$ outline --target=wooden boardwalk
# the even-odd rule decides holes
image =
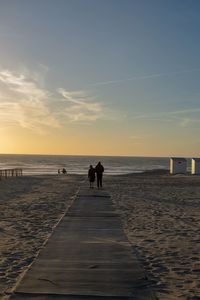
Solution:
[[[123,231],[120,219],[113,206],[112,201],[108,193],[100,190],[96,190],[82,189],[77,196],[71,207],[61,221],[33,264],[16,287],[14,292],[10,299],[14,300],[27,299],[47,300],[54,299],[78,300],[101,299],[117,300],[134,299],[142,300],[153,299],[157,299],[154,295],[148,288],[148,282],[145,278],[144,273],[139,264]]]

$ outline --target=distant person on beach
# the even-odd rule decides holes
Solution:
[[[62,171],[63,174],[66,174],[67,172],[65,168],[63,168]]]
[[[93,184],[95,180],[95,170],[91,164],[90,167],[88,171],[88,176],[90,184],[90,188],[93,188]]]
[[[97,175],[97,186],[99,190],[99,187],[103,188],[102,187],[102,181],[104,169],[103,164],[102,166],[101,162],[98,162],[98,163],[95,168],[95,171]]]

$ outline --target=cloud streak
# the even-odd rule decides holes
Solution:
[[[34,82],[30,75],[29,78],[23,74],[17,73],[12,72],[8,70],[0,71],[0,85],[1,89],[0,100],[0,123],[2,127],[5,123],[8,126],[14,124],[18,125],[21,127],[26,128],[42,133],[45,127],[59,127],[58,121],[52,116],[48,107],[48,98],[50,95],[48,91],[39,87],[37,82]]]
[[[60,88],[59,90],[58,88],[58,93],[62,95],[63,99],[65,99],[67,105],[64,111],[64,114],[68,117],[71,122],[88,122],[95,121],[103,117],[103,107],[101,103],[95,102],[93,100],[86,92],[82,91],[71,91]]]
[[[200,68],[195,68],[197,69],[192,69],[176,71],[161,73],[156,73],[139,76],[128,77],[126,78],[116,80],[102,81],[103,82],[90,83],[88,86],[94,87],[99,86],[103,86],[107,85],[124,83],[130,81],[138,81],[143,80],[154,79],[158,78],[171,76],[175,75],[179,75],[187,73],[199,72],[200,70]]]
[[[9,70],[0,70],[0,127],[19,126],[42,134],[46,132],[48,128],[59,128],[66,125],[68,123],[85,123],[89,124],[107,116],[106,109],[101,103],[96,101],[87,91],[72,91],[62,88],[50,92],[49,90],[41,87],[44,81],[41,77],[41,74],[26,72],[13,72]]]
[[[173,123],[171,122],[176,122],[182,127],[186,127],[194,123],[200,123],[200,119],[194,117],[194,114],[198,114],[200,112],[200,108],[198,107],[196,108],[190,109],[178,110],[166,112],[151,113],[145,114],[134,114],[136,115],[132,116],[132,119],[141,119],[155,121]]]

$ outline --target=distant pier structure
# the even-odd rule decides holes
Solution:
[[[23,174],[23,172],[21,168],[15,168],[13,169],[4,169],[0,170],[0,180],[1,180],[5,178],[6,179],[10,177],[15,177],[22,176]]]
[[[181,158],[173,157],[174,158],[170,158],[170,174],[185,174],[187,171],[187,160],[185,158]]]

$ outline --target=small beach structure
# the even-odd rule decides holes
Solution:
[[[192,158],[191,161],[191,174],[194,175],[200,175],[200,158]]]
[[[170,158],[170,174],[185,174],[187,171],[187,160],[184,158],[180,158],[172,157],[174,158]]]

